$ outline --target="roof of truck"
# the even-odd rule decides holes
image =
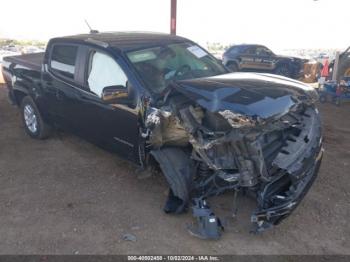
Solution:
[[[103,32],[97,33],[84,34],[55,38],[52,40],[66,40],[68,39],[89,42],[101,45],[110,46],[121,50],[122,51],[127,51],[136,49],[145,48],[152,46],[178,42],[188,41],[188,39],[179,36],[161,33],[149,32]]]

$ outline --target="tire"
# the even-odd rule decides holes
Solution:
[[[232,72],[238,72],[239,71],[238,68],[237,64],[233,62],[227,64],[227,68]]]
[[[275,71],[275,74],[287,77],[291,77],[291,73],[289,68],[287,64],[282,64],[278,66]]]
[[[350,77],[350,59],[346,59],[346,60],[340,63],[339,63],[337,75],[337,79],[338,81],[345,77]]]
[[[35,103],[31,97],[27,96],[25,96],[22,100],[20,105],[21,111],[22,123],[23,121],[25,132],[31,137],[37,139],[44,139],[48,137],[51,131],[51,127],[49,126],[44,122],[42,117]]]

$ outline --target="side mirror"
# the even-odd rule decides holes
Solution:
[[[102,100],[106,103],[112,104],[113,103],[118,103],[127,104],[131,101],[129,101],[128,91],[127,87],[120,85],[116,85],[118,86],[108,86],[102,89]]]

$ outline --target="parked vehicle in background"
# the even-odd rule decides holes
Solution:
[[[315,57],[313,58],[318,62],[323,63],[326,59],[330,59],[330,58],[329,54],[325,53],[321,53],[319,54]]]
[[[266,47],[261,45],[249,44],[245,44],[241,45],[235,45],[229,48],[223,55],[223,64],[227,67],[233,72],[242,71],[263,72],[272,73],[289,77],[297,79],[303,76],[303,65],[307,60],[294,57],[283,56],[274,54],[271,50]]]
[[[11,45],[13,44],[5,46],[2,48],[2,49],[6,51],[13,52],[18,52],[19,54],[20,50],[16,45]]]
[[[44,52],[45,50],[41,48],[34,46],[25,46],[22,48],[22,52],[25,54],[36,53]]]
[[[183,213],[191,204],[194,216],[198,219],[198,226],[191,228],[191,233],[202,238],[218,238],[221,233],[221,224],[208,205],[207,198],[229,191],[234,193],[234,203],[239,190],[255,197],[258,205],[251,218],[255,231],[259,232],[278,224],[291,213],[304,197],[317,175],[322,156],[322,137],[320,115],[314,103],[318,97],[314,89],[300,82],[276,75],[245,73],[231,73],[209,53],[190,40],[176,36],[152,33],[94,33],[51,39],[45,52],[4,58],[4,73],[12,102],[20,108],[25,131],[33,138],[43,139],[49,136],[51,127],[58,126],[105,148],[113,151],[144,169],[152,166],[161,170],[169,185],[169,194],[164,209],[166,213]]]

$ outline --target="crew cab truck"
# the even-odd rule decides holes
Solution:
[[[31,137],[42,139],[49,136],[51,128],[58,127],[76,134],[98,145],[115,152],[145,169],[151,166],[158,168],[165,177],[169,185],[169,193],[164,209],[165,213],[182,213],[191,207],[197,222],[189,230],[193,235],[203,238],[219,238],[222,231],[220,220],[210,208],[208,198],[229,191],[235,192],[235,199],[239,192],[247,192],[256,199],[257,207],[251,218],[256,233],[277,224],[291,213],[305,195],[316,177],[322,158],[322,138],[320,116],[314,103],[317,99],[317,93],[310,87],[300,82],[280,76],[254,73],[229,73],[227,69],[205,50],[195,43],[182,37],[155,33],[127,33],[96,33],[50,39],[45,53],[10,57],[5,58],[3,70],[12,103],[20,107],[25,130]]]

